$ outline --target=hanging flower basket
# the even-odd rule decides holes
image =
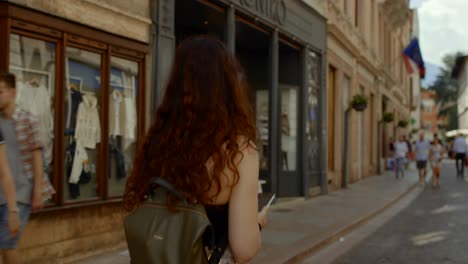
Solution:
[[[354,96],[351,101],[351,107],[355,110],[360,112],[363,111],[367,108],[367,99],[365,96],[358,94]]]
[[[406,120],[401,120],[398,122],[398,126],[402,128],[403,128],[407,127],[408,123],[408,121]]]
[[[382,118],[383,122],[388,123],[393,122],[394,120],[394,114],[389,112],[385,113],[384,113]]]

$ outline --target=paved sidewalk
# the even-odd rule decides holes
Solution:
[[[317,197],[304,201],[297,201],[275,205],[270,209],[268,226],[262,233],[263,242],[262,249],[252,263],[256,264],[269,263],[299,263],[306,255],[315,251],[332,242],[349,231],[359,226],[392,204],[416,186],[417,180],[417,172],[410,169],[404,179],[396,180],[392,172],[388,172],[382,176],[369,177],[352,185],[347,189],[332,192],[327,195]],[[124,249],[74,263],[83,264],[128,264],[130,261],[127,250]]]

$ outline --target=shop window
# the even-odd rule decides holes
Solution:
[[[100,101],[99,94],[101,87],[101,81],[102,77],[101,68],[101,54],[76,48],[66,47],[66,74],[64,91],[65,135],[65,147],[64,200],[72,200],[96,198],[98,196],[97,187],[97,168],[98,164],[102,164],[98,156],[98,145],[101,141]]]
[[[26,16],[36,12],[25,10],[23,22],[11,18],[8,51],[9,71],[17,76],[17,105],[37,116],[40,127],[40,139],[43,144],[44,175],[50,179],[56,193],[46,204],[49,210],[54,206],[67,206],[77,202],[81,205],[91,202],[108,199],[116,200],[123,195],[126,180],[132,167],[136,148],[144,125],[141,111],[144,109],[144,61],[147,45],[76,25],[76,27],[65,27],[60,23],[71,23],[60,19],[47,16],[50,27],[43,25],[39,26],[28,20]],[[84,32],[90,32],[94,40],[83,38]],[[115,97],[123,99],[116,104]]]
[[[41,40],[22,36],[15,34],[10,34],[10,49],[9,56],[10,60],[9,71],[15,74],[17,79],[17,93],[16,100],[18,107],[28,111],[36,115],[40,126],[40,139],[43,145],[43,150],[44,176],[53,181],[53,169],[54,127],[54,109],[56,62],[56,44]]]
[[[111,63],[109,101],[109,167],[108,190],[109,196],[119,196],[123,194],[125,186],[126,178],[129,174],[132,166],[136,149],[137,121],[137,115],[136,100],[139,86],[138,81],[139,70],[137,62],[115,57],[111,57]]]
[[[280,42],[279,49],[279,83],[281,107],[280,129],[281,141],[280,162],[282,171],[289,172],[297,171],[298,151],[298,113],[299,99],[298,97],[300,89],[301,81],[299,54],[298,49],[292,47],[284,42]]]
[[[246,79],[249,85],[250,91],[250,97],[256,113],[256,124],[259,131],[259,142],[258,146],[260,157],[260,176],[262,180],[266,180],[267,184],[264,190],[268,191],[270,185],[269,172],[269,157],[271,140],[270,139],[270,90],[271,84],[269,68],[271,64],[271,57],[269,53],[271,39],[270,35],[255,25],[238,17],[236,23],[236,56],[240,62],[244,69],[244,75],[241,77]]]
[[[305,133],[306,137],[306,145],[307,169],[309,181],[311,186],[316,186],[320,184],[320,178],[318,177],[319,163],[318,164],[319,156],[319,125],[318,118],[320,82],[320,67],[321,59],[317,53],[310,51],[306,55],[307,78],[308,82],[306,88],[307,103],[306,108],[306,129]]]
[[[175,3],[175,27],[176,45],[186,38],[195,35],[211,35],[221,40],[225,39],[226,19],[224,9],[214,4],[200,1],[183,1],[177,0]]]

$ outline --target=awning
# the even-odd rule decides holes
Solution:
[[[459,134],[468,135],[468,129],[459,129],[455,130],[452,130],[445,133],[446,137],[454,137]]]

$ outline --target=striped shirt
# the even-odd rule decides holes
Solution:
[[[15,185],[17,201],[26,204],[31,204],[33,186],[33,161],[32,152],[35,150],[39,150],[43,147],[39,140],[39,134],[38,123],[32,114],[23,110],[16,108],[11,118],[5,118],[0,115],[0,127],[5,140],[7,158],[9,163]],[[6,201],[2,192],[0,195],[0,204],[4,204]],[[42,191],[44,194],[44,186]]]
[[[21,154],[22,170],[24,175],[29,179],[33,179],[33,163],[32,152],[35,150],[41,150],[43,146],[41,139],[41,133],[38,121],[37,121],[36,117],[29,112],[16,107],[15,112],[12,117],[15,124],[17,143]],[[50,199],[55,192],[55,191],[47,175],[43,174],[42,177],[42,186],[41,190],[43,199],[44,201]]]
[[[37,120],[32,114],[17,107],[12,117],[15,123],[17,142],[22,157],[21,158],[23,169],[23,173],[28,177],[26,178],[32,179],[33,175],[33,163],[32,152],[39,149],[39,151],[43,147],[41,142],[40,137],[39,125]]]

